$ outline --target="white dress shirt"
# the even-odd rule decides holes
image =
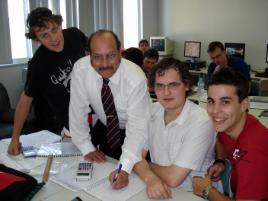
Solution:
[[[141,159],[141,151],[148,136],[148,122],[150,118],[150,100],[147,85],[147,80],[142,70],[135,64],[125,59],[121,59],[121,62],[116,72],[110,79],[109,85],[113,95],[115,105],[119,120],[119,125],[121,129],[126,129],[126,135],[122,149],[122,154],[119,161],[122,165],[122,169],[129,173],[130,173],[135,163]],[[73,141],[84,155],[96,150],[91,141],[90,130],[87,120],[87,116],[90,111],[89,104],[95,112],[101,122],[106,126],[106,117],[101,98],[102,78],[91,65],[89,55],[78,60],[74,65],[71,80],[71,93],[69,113],[70,124],[70,132]]]
[[[208,168],[214,160],[214,149],[216,138],[216,133],[213,127],[213,125],[205,110],[188,100],[186,100],[183,109],[178,117],[167,125],[165,125],[164,118],[164,108],[157,102],[153,104],[152,113],[152,117],[150,122],[148,142],[146,144],[145,149],[150,150],[151,159],[153,163],[163,166],[175,165],[180,167],[192,169],[191,172],[180,186],[183,190],[192,191],[192,176],[204,176]]]

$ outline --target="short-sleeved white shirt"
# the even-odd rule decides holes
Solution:
[[[145,144],[150,151],[152,162],[162,166],[176,165],[185,168],[193,169],[190,174],[180,186],[183,190],[192,191],[192,176],[202,176],[207,172],[207,168],[211,165],[214,159],[214,150],[216,138],[216,134],[212,123],[204,109],[188,100],[186,100],[182,111],[178,117],[167,125],[165,125],[164,118],[164,108],[158,103],[154,103],[152,111],[153,113],[151,118],[148,142]]]

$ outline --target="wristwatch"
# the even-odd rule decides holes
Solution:
[[[211,185],[207,186],[204,190],[203,188],[202,194],[202,196],[204,199],[208,199],[210,189],[214,187]]]

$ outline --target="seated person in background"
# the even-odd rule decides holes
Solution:
[[[144,56],[143,61],[142,68],[144,71],[148,79],[149,75],[149,74],[153,66],[153,65],[157,63],[159,59],[159,56],[158,51],[154,50],[156,49],[151,48],[149,49],[145,52],[144,51]]]
[[[128,184],[128,173],[130,173],[135,163],[141,160],[141,152],[148,134],[148,124],[150,117],[150,101],[147,89],[147,80],[142,70],[135,64],[125,59],[121,58],[120,46],[121,44],[118,38],[112,31],[106,30],[99,30],[90,36],[89,41],[89,56],[83,57],[75,63],[72,75],[70,107],[70,128],[72,140],[81,151],[85,159],[97,162],[101,162],[105,161],[105,154],[119,160],[122,165],[122,170],[114,183],[113,180],[115,173],[114,171],[110,176],[112,188],[122,188]],[[105,128],[98,132],[93,133],[88,124],[87,120],[87,116],[93,110]]]
[[[142,67],[143,61],[143,54],[141,50],[137,48],[133,47],[132,47],[130,48],[129,48],[125,50],[121,53],[123,58],[127,59],[127,60],[131,61],[141,67]]]
[[[73,65],[78,59],[85,55],[87,39],[85,35],[77,28],[69,28],[62,31],[62,16],[53,14],[48,8],[40,7],[31,11],[27,19],[27,26],[29,32],[24,35],[28,38],[41,44],[38,48],[33,57],[28,63],[27,79],[25,84],[24,91],[21,96],[16,108],[12,138],[11,142],[8,148],[8,153],[14,155],[20,154],[21,146],[19,141],[20,133],[31,106],[33,103],[38,106],[36,113],[43,114],[40,116],[45,116],[44,113],[47,112],[47,116],[51,118],[44,119],[43,117],[40,121],[49,121],[46,125],[51,127],[51,123],[53,122],[62,130],[67,134],[69,129],[68,111],[70,96],[70,82]]]
[[[208,49],[207,51],[212,61],[209,65],[208,68],[208,77],[210,77],[213,73],[216,68],[222,68],[225,66],[229,66],[238,71],[249,81],[250,81],[250,73],[247,64],[241,59],[237,57],[229,56],[227,55],[224,47],[222,43],[218,41],[214,41],[209,44]]]
[[[153,66],[153,65],[157,63],[159,59],[159,56],[158,51],[154,50],[156,49],[151,48],[147,50],[144,54],[144,56],[142,68],[145,73],[147,78],[148,78],[151,70]],[[150,98],[151,97],[154,101],[156,98],[156,97],[153,87],[149,87]]]
[[[212,123],[204,109],[190,101],[186,97],[190,92],[193,85],[191,76],[187,69],[183,68],[178,60],[171,58],[165,58],[153,67],[150,79],[150,86],[154,86],[155,91],[159,102],[153,104],[151,119],[149,125],[149,136],[143,151],[143,160],[139,162],[134,166],[134,170],[147,185],[147,193],[150,198],[169,198],[171,194],[169,187],[180,187],[184,190],[188,191],[192,191],[192,177],[195,175],[204,175],[213,161],[214,155],[213,156],[216,135]],[[148,163],[145,159],[146,154],[149,149],[152,163]]]
[[[212,75],[207,84],[208,92],[207,111],[213,122],[215,128],[218,133],[218,138],[223,146],[228,158],[232,164],[230,181],[231,187],[234,196],[230,198],[220,193],[214,188],[211,185],[211,181],[210,179],[213,168],[217,169],[218,164],[213,165],[209,170],[207,178],[195,177],[193,180],[193,185],[194,193],[211,201],[232,200],[237,200],[244,201],[248,200],[261,201],[268,201],[268,129],[263,126],[255,117],[247,113],[248,107],[248,98],[249,82],[239,73],[229,68],[225,68]]]
[[[143,40],[140,40],[139,44],[139,48],[142,52],[144,55],[144,52],[148,50],[150,47],[149,42],[145,39],[141,39]]]

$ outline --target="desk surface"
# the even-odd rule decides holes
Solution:
[[[55,183],[50,180],[43,187],[35,196],[31,201],[38,201],[42,200],[51,201],[59,201],[57,200],[71,201],[74,197],[78,196],[84,201],[97,201],[99,200],[83,191],[75,192],[67,189],[58,184]],[[18,170],[18,163],[26,160],[22,155],[16,156],[9,156],[6,151],[7,151],[7,144],[1,141],[0,142],[0,162],[10,167],[17,168]],[[185,192],[178,189],[172,189],[172,199],[168,199],[168,201],[179,201],[177,200],[184,201],[200,201],[204,199],[196,196],[191,192]],[[147,197],[146,190],[144,190],[132,197],[129,201],[148,201],[152,200]],[[63,160],[68,161],[73,164],[74,162],[82,160],[82,157],[74,157],[75,159],[70,158],[66,157],[67,158],[54,158],[52,167]],[[43,172],[44,166],[40,166],[36,168],[43,169],[38,172]],[[108,158],[109,161],[117,163],[114,159]],[[41,182],[41,175],[35,177]],[[38,159],[32,158],[28,160],[36,160]],[[14,162],[14,166],[13,166],[11,162]]]

